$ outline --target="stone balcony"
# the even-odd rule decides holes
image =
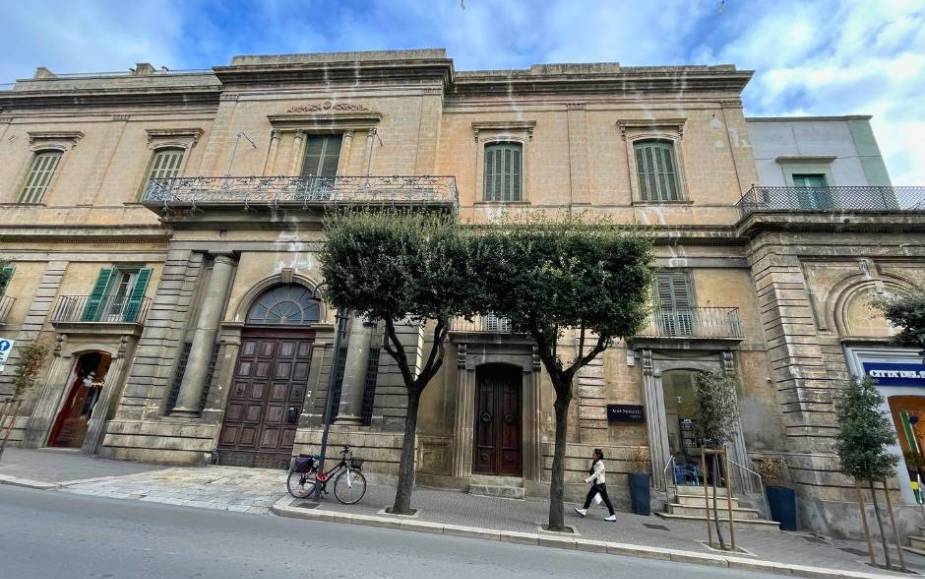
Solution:
[[[109,298],[98,299],[87,295],[60,295],[52,311],[51,322],[59,332],[70,334],[123,335],[139,335],[151,302],[150,298],[117,300]]]
[[[367,176],[307,177],[278,176],[264,177],[251,176],[235,177],[184,177],[150,180],[143,198],[143,204],[153,210],[165,213],[175,209],[202,210],[213,208],[249,209],[262,207],[273,209],[306,209],[343,206],[428,207],[456,212],[458,208],[458,194],[454,176]]]

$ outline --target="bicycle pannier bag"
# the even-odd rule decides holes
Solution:
[[[314,463],[315,459],[313,456],[303,455],[299,455],[295,460],[293,471],[303,473],[310,471]]]

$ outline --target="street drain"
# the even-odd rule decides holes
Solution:
[[[320,506],[320,504],[316,502],[306,501],[301,501],[292,505],[292,506],[297,508],[308,509],[314,509]]]
[[[670,531],[670,529],[669,528],[662,525],[657,524],[643,523],[644,526],[650,529],[660,530],[665,531]]]
[[[857,556],[864,556],[864,557],[868,556],[868,553],[859,549],[843,547],[839,549],[850,554]]]

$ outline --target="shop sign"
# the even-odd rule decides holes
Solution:
[[[925,387],[925,365],[921,364],[907,363],[896,363],[864,362],[863,367],[865,375],[871,377],[881,386],[916,386]]]
[[[607,416],[609,422],[632,423],[644,423],[645,421],[643,406],[638,405],[607,404]]]

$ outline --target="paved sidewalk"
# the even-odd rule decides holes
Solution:
[[[27,449],[8,447],[0,459],[0,476],[7,481],[11,479],[27,482],[31,481],[51,486],[55,486],[72,481],[126,475],[157,470],[164,467],[154,465],[105,459],[92,456],[75,451],[56,449]]]
[[[418,512],[414,520],[429,523],[447,524],[524,533],[544,533],[540,527],[547,520],[548,503],[545,499],[531,498],[516,500],[477,496],[459,492],[417,488],[411,501]],[[806,533],[779,532],[746,529],[736,526],[736,543],[749,553],[728,555],[782,563],[865,573],[888,573],[867,565],[866,545],[859,542],[833,540]],[[607,510],[593,506],[587,518],[581,519],[574,511],[575,504],[567,504],[567,523],[577,531],[581,539],[586,539],[709,554],[721,554],[705,546],[706,530],[703,523],[665,520],[654,515],[647,517],[618,512],[618,523],[609,523],[603,520]],[[399,518],[385,515],[382,510],[393,503],[394,491],[392,487],[370,485],[366,495],[360,503],[350,506],[340,504],[330,494],[316,509],[302,509],[308,511],[324,511],[365,516]],[[905,553],[907,567],[925,574],[925,557]],[[281,501],[281,505],[298,506],[306,501]],[[878,560],[882,561],[882,555],[878,552]]]

